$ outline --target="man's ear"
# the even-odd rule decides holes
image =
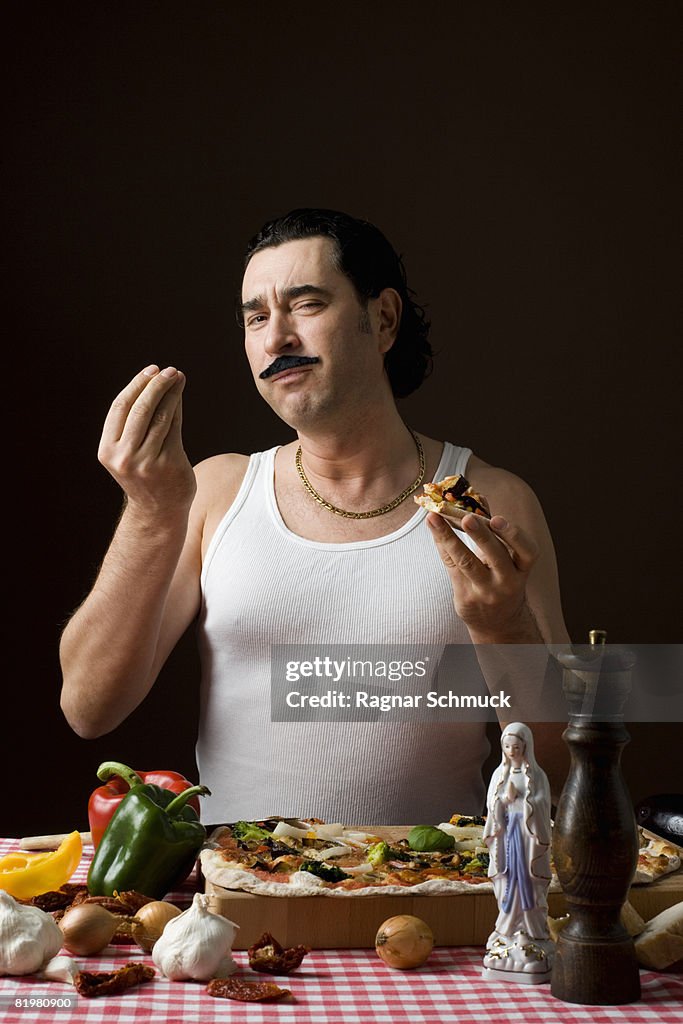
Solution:
[[[384,288],[375,301],[377,304],[376,313],[379,335],[379,352],[383,354],[390,350],[397,338],[402,312],[402,301],[397,291],[392,288]]]

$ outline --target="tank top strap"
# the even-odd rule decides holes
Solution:
[[[467,447],[458,446],[446,441],[443,448],[442,457],[437,472],[436,479],[441,479],[446,476],[451,475],[466,475],[466,471],[469,460],[472,454],[472,450]]]

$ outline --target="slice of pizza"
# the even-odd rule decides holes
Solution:
[[[435,512],[454,521],[453,525],[457,526],[458,522],[470,513],[490,519],[490,512],[487,500],[472,489],[467,479],[461,475],[446,476],[442,481],[427,483],[423,485],[423,494],[414,497],[415,502],[430,511]]]
[[[639,827],[639,850],[634,883],[649,883],[675,871],[681,866],[681,858],[679,848],[649,832]]]

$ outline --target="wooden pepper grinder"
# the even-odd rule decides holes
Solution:
[[[563,689],[569,705],[569,724],[563,735],[572,756],[569,772],[557,809],[553,838],[553,857],[571,920],[560,933],[551,978],[551,993],[565,1002],[615,1006],[640,999],[640,977],[633,942],[620,921],[620,913],[636,868],[638,849],[637,830],[632,803],[620,770],[621,752],[630,737],[623,723],[623,707],[630,691],[630,676],[636,658],[631,652],[607,648],[605,633],[591,630],[591,646],[558,657],[564,668]]]

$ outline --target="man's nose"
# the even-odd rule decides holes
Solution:
[[[265,343],[265,348],[268,353],[275,355],[298,348],[300,342],[291,319],[285,312],[272,311],[269,318]]]

